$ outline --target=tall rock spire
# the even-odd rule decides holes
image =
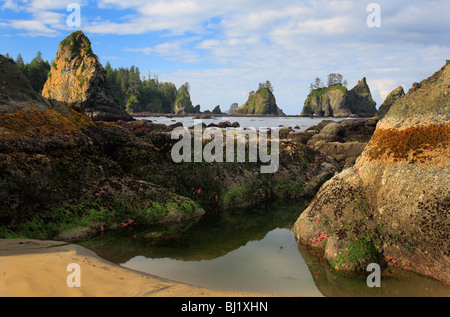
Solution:
[[[132,120],[130,115],[121,109],[106,79],[106,72],[95,54],[93,53],[90,40],[84,35],[82,31],[76,31],[67,37],[60,43],[56,57],[53,61],[47,81],[44,86],[42,93],[44,97],[66,103],[75,108],[85,110],[88,115],[94,120],[112,121],[119,120]]]

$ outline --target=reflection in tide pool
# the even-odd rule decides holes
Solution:
[[[317,256],[302,244],[298,245],[291,229],[308,202],[300,202],[296,204],[278,205],[239,211],[224,211],[208,213],[195,223],[185,228],[169,228],[162,233],[158,227],[154,231],[147,227],[145,231],[129,230],[122,230],[106,232],[102,235],[79,243],[105,259],[132,269],[169,279],[211,289],[248,292],[269,293],[278,295],[339,297],[340,296],[446,296],[450,296],[450,287],[436,280],[393,267],[383,268],[381,275],[381,288],[371,288],[366,285],[367,271],[356,274],[343,274],[332,269],[322,258]]]
[[[312,296],[323,296],[318,290],[307,266],[302,258],[293,234],[291,230],[277,228],[269,232],[262,240],[249,242],[244,246],[216,259],[196,261],[183,261],[166,258],[147,258],[143,256],[137,256],[122,264],[123,266],[173,280],[211,289],[280,294],[285,295]]]

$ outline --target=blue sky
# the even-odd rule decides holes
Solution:
[[[161,81],[170,81],[179,86],[186,82],[190,83],[192,104],[200,104],[202,110],[212,109],[219,104],[224,112],[234,101],[241,105],[246,101],[249,91],[256,90],[259,82],[271,80],[278,106],[287,114],[300,114],[311,83],[318,76],[324,81],[329,73],[342,73],[351,89],[362,77],[366,78],[378,107],[390,91],[401,85],[408,91],[412,83],[427,78],[445,64],[445,60],[450,58],[450,0],[425,1],[409,0],[386,1],[341,0],[337,1],[263,0],[154,0],[150,1],[132,0],[69,1],[37,0],[0,0],[0,54],[9,53],[14,59],[20,52],[27,63],[41,50],[45,59],[53,61],[60,40],[80,28],[91,40],[93,49],[104,66],[108,60],[113,67],[138,66],[142,75],[157,75]],[[70,3],[79,3],[81,10],[81,27],[70,28],[65,21],[71,12],[66,9]],[[369,27],[366,20],[371,13],[366,8],[371,2],[380,6],[380,27]]]

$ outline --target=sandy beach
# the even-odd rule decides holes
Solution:
[[[80,246],[60,241],[45,241],[26,239],[0,239],[0,297],[7,297],[255,297],[272,296],[271,294],[249,293],[210,290],[165,279],[125,268],[107,261],[99,257],[93,252]],[[79,266],[79,270],[69,267],[72,262]],[[68,285],[80,281],[79,287]]]

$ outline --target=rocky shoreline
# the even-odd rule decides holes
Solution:
[[[45,90],[50,99],[35,93],[14,62],[0,55],[0,170],[0,238],[19,238],[68,241],[82,239],[116,228],[157,228],[158,234],[185,229],[210,210],[258,207],[273,203],[313,199],[306,211],[300,216],[294,228],[298,241],[320,251],[335,270],[363,270],[371,262],[404,267],[450,284],[449,260],[450,210],[449,176],[450,62],[434,75],[420,83],[415,83],[406,95],[396,94],[394,102],[387,103],[384,118],[361,118],[337,122],[325,120],[305,131],[283,128],[279,129],[278,168],[276,173],[260,173],[263,161],[249,162],[174,162],[170,152],[177,141],[171,138],[171,133],[179,124],[167,126],[143,120],[131,120],[129,115],[119,110],[102,78],[103,71],[82,36],[79,48],[69,56],[64,53],[68,43],[60,45],[56,60],[61,62],[54,69]],[[60,80],[77,87],[76,94],[63,95],[60,91]],[[91,79],[87,82],[79,73],[83,67]],[[75,75],[65,78],[65,66]],[[248,151],[249,141],[241,140]],[[101,109],[96,109],[100,99]]]

